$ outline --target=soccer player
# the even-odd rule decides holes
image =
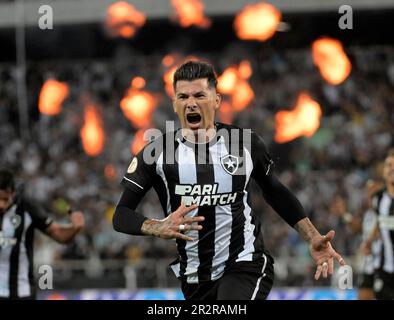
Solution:
[[[376,215],[371,207],[373,197],[377,191],[382,189],[382,184],[379,182],[368,180],[366,184],[365,190],[368,202],[370,208],[364,213],[362,220],[347,212],[345,201],[342,197],[336,197],[334,201],[333,212],[340,217],[343,222],[346,223],[355,234],[361,234],[363,241],[366,241],[376,224]],[[358,281],[358,300],[371,300],[375,299],[374,291],[373,289],[375,268],[378,263],[380,254],[380,245],[381,247],[380,239],[376,239],[371,246],[371,252],[365,249],[363,243],[360,248],[361,252],[364,256],[363,263],[362,272]]]
[[[315,279],[333,273],[335,258],[343,265],[344,261],[329,243],[334,237],[334,230],[322,236],[305,215],[302,206],[293,194],[278,180],[273,172],[273,162],[261,138],[250,130],[215,122],[215,113],[220,105],[221,98],[216,89],[217,80],[213,67],[204,62],[189,61],[178,68],[174,75],[174,90],[173,107],[179,118],[182,128],[175,132],[168,132],[149,143],[132,161],[121,183],[125,187],[116,208],[113,220],[114,229],[120,232],[133,235],[149,235],[167,239],[176,239],[179,256],[171,266],[175,274],[180,280],[185,299],[266,299],[272,287],[274,278],[273,259],[265,248],[261,231],[260,217],[252,210],[249,200],[250,178],[254,179],[260,187],[266,200],[284,220],[298,231],[302,238],[310,243],[310,252],[317,265]],[[157,191],[165,216],[162,220],[148,219],[135,211],[140,200],[151,187]]]
[[[383,176],[385,183],[385,188],[375,194],[372,201],[372,208],[376,215],[377,222],[375,227],[371,232],[367,240],[363,243],[364,252],[371,252],[371,247],[375,240],[381,239],[380,253],[378,259],[374,282],[374,290],[376,299],[389,300],[394,300],[394,150],[390,150],[385,159],[383,167]]]
[[[36,295],[35,291],[33,271],[33,252],[34,230],[38,229],[43,232],[56,241],[63,244],[70,243],[74,238],[84,227],[84,218],[81,212],[72,212],[70,216],[71,224],[60,224],[53,221],[45,212],[25,198],[23,195],[16,191],[13,173],[5,169],[0,169],[0,300],[9,299],[35,299]]]
[[[364,260],[363,268],[363,272],[360,279],[360,283],[358,293],[358,300],[371,300],[375,299],[374,288],[374,277],[375,269],[379,263],[379,261],[381,242],[379,238],[372,243],[371,247],[371,251],[366,251],[362,243],[361,247],[362,253],[365,255]],[[375,227],[377,222],[377,218],[375,213],[373,209],[371,208],[372,204],[372,198],[377,191],[382,189],[381,183],[370,180],[366,184],[366,189],[368,197],[369,209],[365,213],[362,222],[362,227],[361,229],[363,242],[367,240],[371,232]]]

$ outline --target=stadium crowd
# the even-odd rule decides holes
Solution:
[[[86,232],[79,236],[76,243],[65,248],[47,242],[41,237],[36,248],[36,259],[50,263],[67,260],[80,260],[84,262],[112,260],[142,261],[147,258],[172,260],[176,255],[175,244],[161,239],[124,236],[113,231],[111,223],[112,214],[121,190],[119,183],[132,157],[130,146],[136,130],[123,114],[119,104],[134,76],[142,76],[146,82],[145,89],[155,94],[158,104],[151,121],[151,126],[165,131],[165,120],[175,120],[170,99],[164,91],[162,55],[156,54],[148,56],[121,47],[113,59],[89,61],[77,60],[34,62],[27,64],[27,78],[29,121],[29,141],[21,141],[19,122],[17,94],[15,88],[17,69],[11,64],[0,64],[0,165],[13,168],[23,182],[19,188],[59,218],[67,219],[67,211],[70,206],[85,212]],[[353,65],[351,76],[342,84],[338,86],[329,85],[322,78],[313,63],[309,48],[284,50],[280,52],[266,48],[257,52],[249,50],[247,46],[232,45],[222,52],[197,55],[211,62],[220,74],[229,66],[246,59],[251,62],[253,74],[249,81],[255,93],[255,99],[246,109],[234,115],[232,124],[251,128],[263,136],[276,162],[276,170],[280,178],[299,198],[312,220],[322,233],[336,229],[335,247],[344,257],[356,255],[360,240],[343,221],[334,206],[337,196],[345,200],[347,211],[360,218],[368,205],[364,189],[367,179],[379,179],[379,161],[393,144],[394,124],[394,49],[389,47],[346,48]],[[258,189],[252,195],[252,203],[257,212],[261,212],[266,246],[278,261],[276,285],[322,285],[330,282],[314,282],[311,262],[306,245],[265,203]],[[275,113],[284,109],[291,109],[300,91],[307,91],[320,105],[323,113],[319,130],[312,138],[301,137],[289,143],[279,144],[274,141],[275,125]],[[89,157],[83,150],[80,137],[80,129],[83,123],[83,108],[88,101],[97,105],[101,111],[106,138],[103,152],[98,157]],[[55,116],[47,116],[39,113],[37,105],[40,90],[44,80],[51,77],[66,82],[70,88],[70,94],[63,104],[61,113]],[[151,191],[140,207],[140,212],[150,217],[162,217],[162,210],[155,194]],[[304,263],[290,263],[301,259]]]

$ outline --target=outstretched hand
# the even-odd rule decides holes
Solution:
[[[70,214],[70,219],[72,224],[76,229],[80,230],[84,228],[85,226],[85,222],[83,214],[81,211],[75,211]]]
[[[335,235],[335,231],[331,230],[327,234],[322,236],[318,236],[312,240],[310,247],[310,252],[312,257],[315,261],[317,265],[315,276],[315,280],[319,279],[322,274],[323,278],[327,278],[328,274],[332,275],[334,271],[334,259],[336,259],[342,266],[346,264],[344,260],[332,247],[331,242]]]
[[[179,238],[188,241],[193,241],[194,239],[190,237],[183,233],[192,230],[201,230],[202,226],[197,223],[202,222],[205,218],[202,216],[197,216],[191,217],[186,216],[189,212],[194,210],[199,207],[195,204],[191,206],[187,207],[182,203],[175,211],[168,215],[165,219],[159,220],[146,220],[143,224],[141,229],[143,233],[156,236],[161,238],[168,239]]]

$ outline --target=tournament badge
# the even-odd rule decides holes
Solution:
[[[220,158],[220,162],[224,170],[231,175],[233,175],[237,170],[239,166],[239,158],[235,156],[229,154]]]
[[[127,170],[128,175],[129,174],[133,173],[136,169],[138,164],[138,161],[136,157],[134,157],[129,166]]]

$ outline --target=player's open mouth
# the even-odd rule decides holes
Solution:
[[[190,113],[186,115],[187,124],[188,123],[191,129],[198,129],[201,121],[202,119],[201,115],[197,113]]]
[[[188,122],[192,124],[195,124],[200,122],[201,120],[201,115],[197,113],[191,113],[186,116]]]

